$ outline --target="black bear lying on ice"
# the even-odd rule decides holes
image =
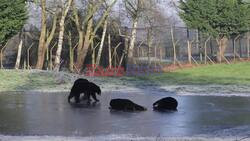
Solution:
[[[153,104],[153,109],[156,110],[162,111],[163,110],[172,110],[176,111],[177,109],[178,104],[177,100],[171,97],[165,97],[167,98],[163,98],[157,101]]]
[[[95,101],[99,101],[96,97],[96,93],[100,95],[101,95],[101,91],[100,87],[93,83],[88,81],[89,80],[85,79],[79,78],[81,79],[77,79],[74,83],[73,88],[72,86],[71,91],[68,97],[68,101],[70,104],[70,99],[74,97],[75,101],[75,103],[79,103],[80,101],[80,96],[83,92],[85,96],[83,97],[87,97],[88,101],[91,101],[90,96],[92,96],[92,97]]]
[[[126,99],[112,99],[110,102],[110,109],[116,110],[129,111],[145,111],[148,110],[144,107],[137,104],[136,104],[130,100]]]

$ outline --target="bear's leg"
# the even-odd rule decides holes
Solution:
[[[70,94],[68,97],[68,103],[72,102],[69,100],[74,96]]]
[[[75,100],[75,103],[80,103],[80,95],[76,95],[74,96]]]
[[[129,109],[127,105],[125,105],[122,110],[126,111],[130,110]]]
[[[91,93],[89,92],[85,92],[86,98],[88,102],[91,102],[91,98],[90,97]]]
[[[88,94],[86,93],[85,92],[82,98],[82,100],[88,100]]]
[[[133,105],[133,111],[137,110],[136,109],[135,105],[134,107]]]
[[[96,98],[96,94],[95,93],[91,93],[92,98],[97,102],[100,101]]]

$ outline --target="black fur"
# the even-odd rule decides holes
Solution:
[[[130,100],[126,99],[112,99],[110,102],[110,109],[118,110],[127,111],[145,111],[148,110],[144,107],[137,104],[136,104]]]
[[[77,79],[74,83],[74,85],[77,84],[86,83],[90,82],[86,79],[81,78]]]
[[[92,96],[95,101],[99,101],[96,97],[96,93],[100,95],[101,95],[101,91],[100,87],[93,83],[88,81],[89,80],[80,78],[75,81],[73,87],[72,85],[71,91],[68,97],[68,101],[70,104],[70,99],[74,97],[75,101],[75,103],[79,103],[80,101],[80,96],[83,92],[85,94],[85,98],[86,96],[89,101],[90,101],[90,96]]]
[[[165,97],[167,98],[163,98],[157,101],[153,104],[153,109],[156,110],[177,110],[178,103],[176,99],[171,97]]]
[[[101,95],[101,91],[100,87],[95,84],[96,83],[90,82],[86,85],[85,89],[84,94],[85,92],[86,98],[90,101],[91,100],[90,97],[92,97],[95,101],[99,101],[96,97],[96,93],[99,95]]]

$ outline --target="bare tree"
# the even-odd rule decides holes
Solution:
[[[148,1],[144,3],[144,12],[142,18],[144,22],[143,22],[145,27],[146,25],[147,33],[147,37],[148,55],[147,53],[148,59],[148,64],[150,65],[151,63],[152,47],[155,46],[155,53],[156,55],[157,47],[156,49],[157,45],[156,45],[157,43],[159,48],[160,47],[161,41],[161,33],[163,29],[161,29],[161,25],[165,24],[166,22],[165,16],[162,14],[157,5],[155,1],[151,0],[148,0]]]
[[[104,23],[102,36],[101,41],[101,42],[98,52],[96,61],[96,65],[99,66],[101,57],[101,55],[103,48],[104,43],[106,35],[107,28],[108,24],[108,18],[106,18]]]
[[[152,6],[153,1],[149,0],[124,0],[125,8],[128,14],[131,19],[132,23],[132,29],[131,33],[129,46],[128,49],[127,63],[134,63],[133,53],[136,41],[137,31],[137,29],[139,22],[140,19],[146,17],[148,13],[147,11],[150,11]]]
[[[127,62],[131,64],[132,63],[134,62],[133,57],[133,53],[136,40],[137,28],[139,20],[140,15],[142,10],[142,3],[146,0],[124,0],[124,2],[126,10],[132,21],[132,28],[130,42],[128,49],[128,54],[127,58],[128,60]]]
[[[39,40],[38,53],[37,60],[36,69],[42,69],[44,61],[44,57],[46,49],[45,45],[46,39],[46,30],[47,26],[46,22],[47,20],[46,5],[46,0],[40,0],[42,12],[41,11],[42,16],[41,23],[41,31]]]
[[[42,17],[41,22],[41,31],[39,41],[38,51],[37,60],[36,69],[42,69],[44,64],[44,59],[46,51],[51,43],[52,40],[54,36],[56,29],[57,20],[58,16],[58,8],[55,8],[55,11],[51,10],[48,10],[47,6],[46,8],[46,0],[40,0],[41,8],[42,9],[41,13]],[[51,29],[48,29],[48,24],[47,26],[48,21],[47,18],[49,12],[52,16],[53,15],[52,25]]]
[[[218,45],[217,60],[217,61],[221,63],[223,60],[226,60],[224,56],[225,51],[228,43],[228,38],[224,37],[220,37],[216,39]]]
[[[93,27],[94,18],[94,14],[100,9],[100,7],[106,2],[102,0],[103,1],[89,1],[88,4],[87,10],[87,14],[83,20],[82,24],[80,21],[80,18],[77,10],[75,4],[73,5],[74,13],[74,21],[76,25],[78,31],[79,37],[78,45],[77,50],[77,55],[76,66],[77,70],[81,70],[83,66],[87,53],[92,42],[95,36],[97,31],[104,22],[106,18],[109,14],[111,9],[116,2],[118,0],[113,0],[107,7],[101,16],[98,20],[96,25]],[[86,30],[85,28],[86,26]]]
[[[59,25],[60,26],[59,29],[59,38],[58,45],[55,58],[55,66],[54,70],[57,71],[59,71],[60,67],[61,55],[63,43],[64,35],[65,26],[64,28],[65,23],[65,19],[71,6],[71,4],[73,0],[67,0],[67,3],[65,4],[64,5],[62,0],[61,1],[61,2],[63,5],[62,13]]]

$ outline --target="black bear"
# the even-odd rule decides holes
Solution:
[[[70,104],[70,99],[74,97],[75,101],[75,103],[79,103],[80,101],[80,96],[83,92],[89,101],[90,101],[90,96],[92,96],[95,101],[99,101],[96,97],[96,93],[100,95],[101,95],[101,91],[100,87],[93,83],[88,81],[89,80],[85,79],[79,78],[81,79],[77,79],[74,83],[73,88],[72,86],[71,91],[68,97],[68,101]]]
[[[74,83],[75,84],[86,83],[90,82],[86,79],[81,78],[77,79]]]
[[[78,103],[80,102],[80,94],[84,92],[82,90],[87,84],[88,83],[90,82],[86,79],[80,78],[81,79],[77,79],[74,83],[71,89],[70,94],[68,97],[68,101],[70,104],[70,99],[74,97],[75,98],[75,102]]]
[[[96,102],[100,101],[96,98],[96,93],[99,95],[101,95],[101,91],[100,87],[95,84],[96,83],[91,82],[87,83],[87,84],[85,88],[84,94],[87,96],[85,96],[89,102],[90,100],[91,102],[90,96],[92,96],[92,97]]]
[[[116,110],[131,111],[145,111],[148,110],[144,107],[137,104],[136,104],[130,100],[126,99],[112,99],[110,102],[110,109]]]
[[[171,97],[165,97],[167,98],[163,98],[157,101],[153,104],[153,109],[156,110],[161,110],[159,111],[164,110],[172,110],[176,111],[177,109],[178,103],[176,99]]]

